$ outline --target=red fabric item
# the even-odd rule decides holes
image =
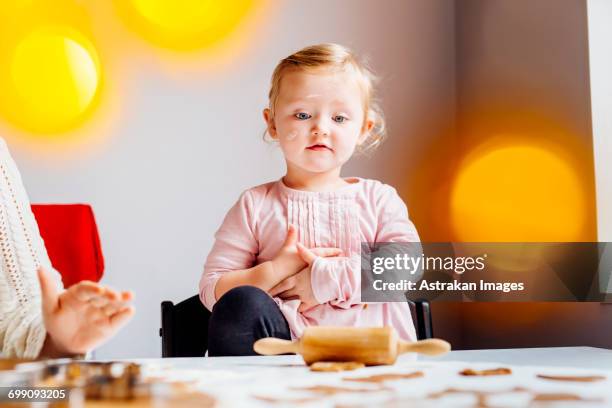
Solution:
[[[82,280],[99,281],[103,274],[104,262],[98,232],[93,212],[89,205],[81,204],[34,204],[32,210],[36,219],[50,259],[53,266],[62,276],[63,283],[66,288]]]

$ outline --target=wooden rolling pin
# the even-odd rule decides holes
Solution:
[[[436,338],[409,343],[399,339],[394,329],[390,327],[360,328],[352,327],[327,327],[319,326],[306,328],[301,339],[294,341],[272,338],[264,338],[255,342],[254,349],[257,353],[264,355],[275,355],[289,353],[301,354],[305,362],[309,365],[315,362],[324,361],[343,362],[347,361],[360,362],[366,365],[379,365],[394,364],[399,355],[408,352],[414,352],[429,355],[440,355],[450,351],[450,343]]]

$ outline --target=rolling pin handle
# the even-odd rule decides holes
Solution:
[[[255,352],[262,355],[276,355],[290,353],[299,353],[299,340],[294,342],[287,340],[270,337],[266,338],[260,339],[255,342],[253,347]]]

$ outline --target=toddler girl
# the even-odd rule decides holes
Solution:
[[[246,190],[228,213],[215,236],[215,243],[207,259],[200,285],[200,299],[212,313],[209,328],[209,355],[252,355],[254,341],[262,337],[299,338],[305,327],[313,325],[360,326],[393,326],[403,340],[415,341],[416,335],[407,303],[361,303],[360,298],[360,242],[419,242],[417,231],[409,219],[406,207],[394,188],[375,180],[340,177],[341,169],[354,153],[376,147],[384,137],[384,119],[373,99],[373,75],[347,48],[334,44],[322,44],[305,48],[282,60],[273,72],[268,106],[263,113],[270,137],[278,142],[285,158],[287,170],[284,178]]]

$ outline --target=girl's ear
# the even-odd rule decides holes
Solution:
[[[367,119],[363,125],[361,134],[358,140],[357,144],[360,145],[367,139],[374,126],[374,120],[370,119]]]
[[[271,138],[275,140],[277,139],[277,135],[276,128],[274,123],[274,119],[272,118],[271,111],[268,107],[263,110],[263,116],[267,126],[268,133],[269,133]]]

